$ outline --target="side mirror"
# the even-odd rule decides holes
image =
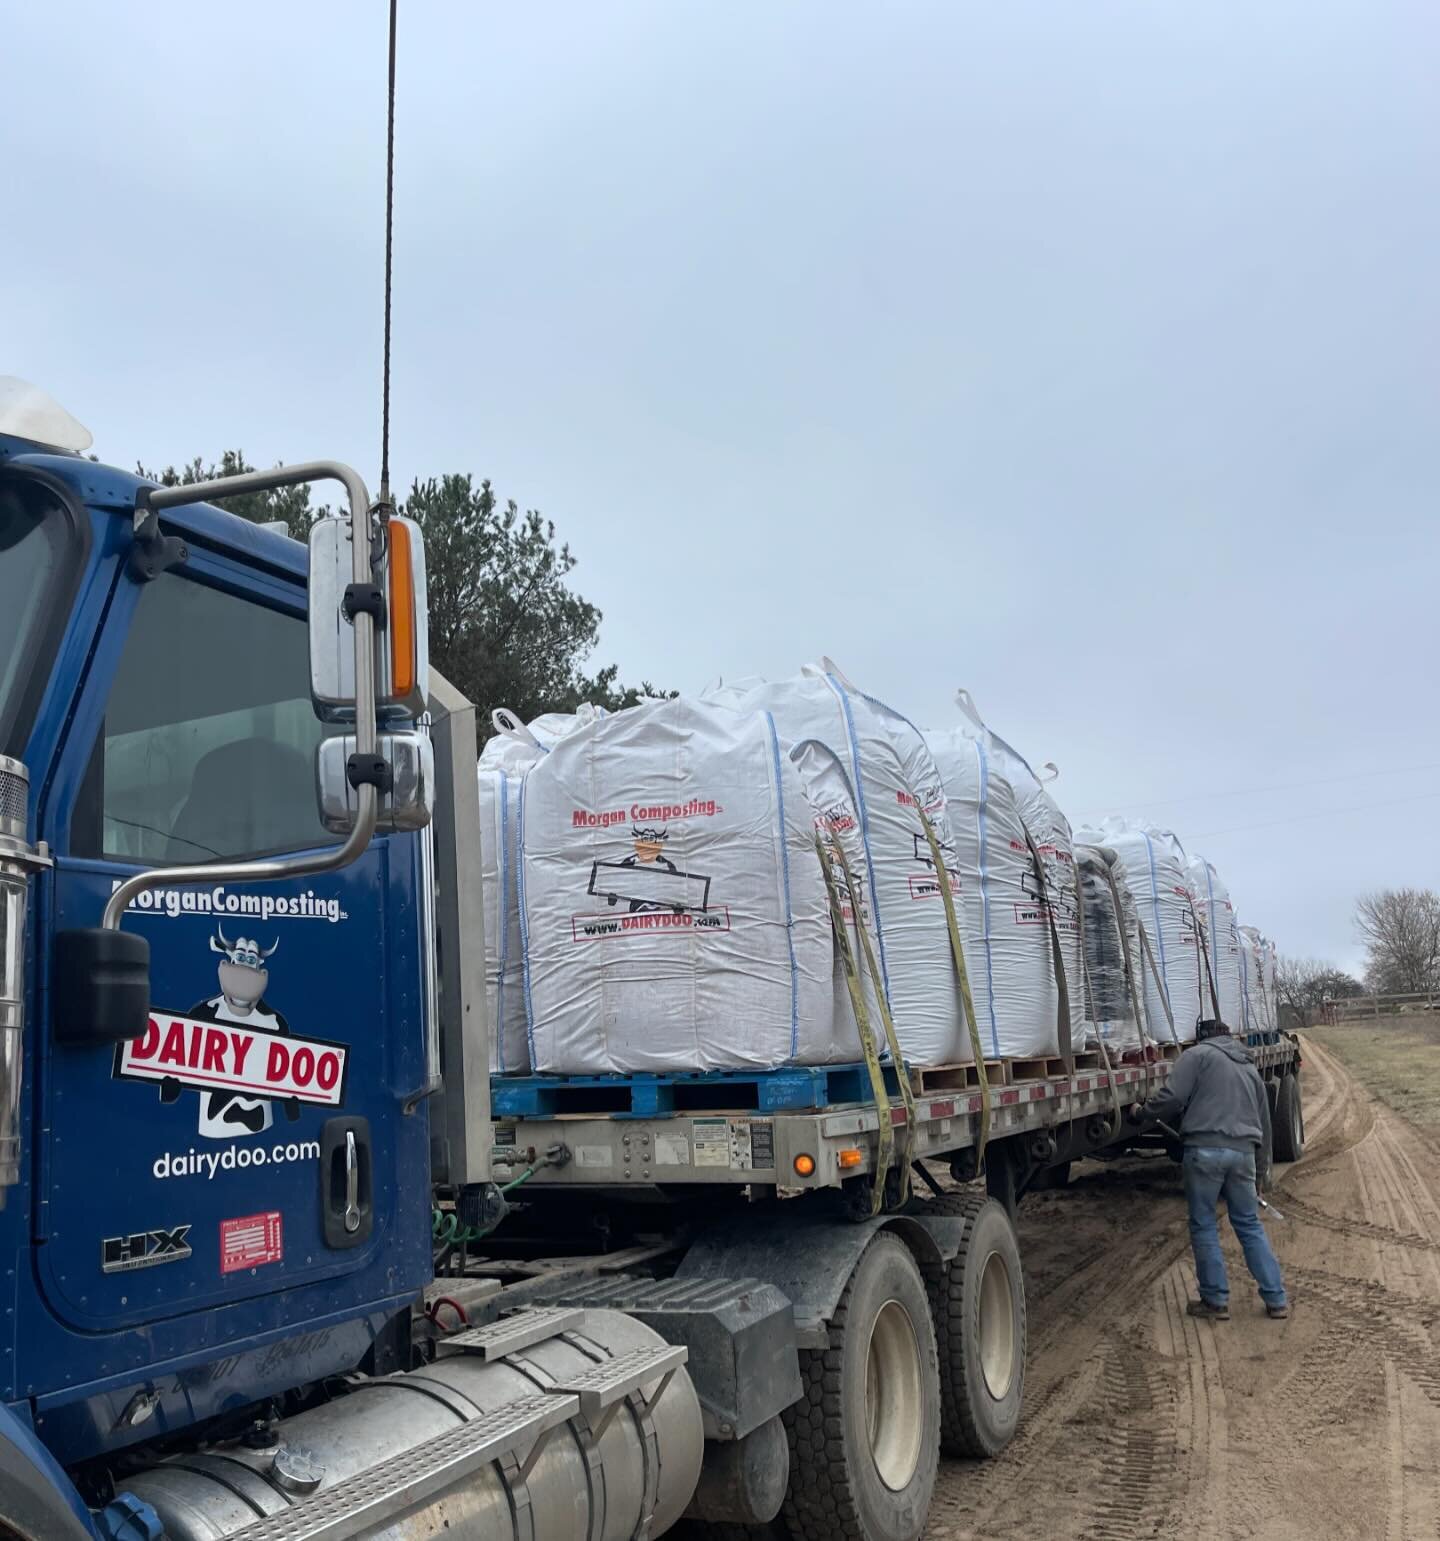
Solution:
[[[149,942],[137,933],[101,928],[79,928],[60,931],[55,935],[52,1020],[57,1041],[76,1047],[91,1047],[137,1038],[146,1030],[149,1014]]]
[[[349,520],[327,517],[316,522],[309,536],[309,632],[312,700],[317,714],[325,722],[348,723],[355,721],[354,641],[351,618],[355,606],[373,602],[384,618],[377,628],[377,717],[381,720],[419,719],[426,709],[425,691],[429,676],[426,572],[423,536],[414,521],[397,516],[388,519],[384,555],[374,566],[375,582],[372,592],[356,595],[353,584],[353,561]]]
[[[391,768],[391,786],[380,793],[376,831],[405,832],[423,829],[430,821],[434,799],[434,753],[428,733],[417,730],[378,734],[377,752]],[[323,739],[316,751],[316,787],[320,818],[326,829],[337,834],[348,834],[356,822],[358,794],[347,778],[348,760],[357,750],[354,735],[346,734]]]

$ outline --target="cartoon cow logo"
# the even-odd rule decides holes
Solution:
[[[290,1036],[290,1027],[284,1016],[270,1005],[264,995],[269,982],[268,959],[277,951],[279,940],[263,951],[257,941],[240,936],[232,943],[225,937],[222,926],[217,926],[217,933],[209,939],[210,950],[220,955],[218,978],[220,993],[196,1005],[188,1015],[196,1021],[237,1024],[254,1030]],[[202,1137],[221,1139],[262,1133],[273,1124],[270,1100],[228,1090],[199,1091],[201,1103],[198,1130]],[[182,1090],[178,1081],[162,1082],[162,1101],[173,1102]],[[289,1121],[299,1118],[299,1104],[292,1098],[283,1103]]]
[[[664,844],[668,836],[668,827],[632,826],[633,853],[622,859],[618,865],[625,868],[646,867],[672,874],[678,874],[678,867],[664,855]],[[628,907],[630,913],[655,912],[673,908],[672,905],[631,898]]]
[[[707,912],[711,880],[708,876],[683,871],[664,854],[669,827],[634,825],[631,831],[633,851],[618,861],[597,861],[592,864],[588,893],[604,899],[611,908],[624,901],[628,914]]]

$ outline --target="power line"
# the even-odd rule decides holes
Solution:
[[[1079,810],[1074,817],[1089,817],[1113,812],[1117,808],[1166,808],[1194,802],[1295,790],[1316,786],[1345,783],[1394,775],[1410,774],[1440,769],[1440,761],[1399,767],[1259,787],[1227,789],[1186,795],[1178,798],[1151,799],[1138,798],[1091,809]]]
[[[1439,790],[1396,799],[1356,805],[1344,808],[1322,810],[1268,821],[1187,835],[1187,839],[1201,840],[1236,833],[1268,829],[1293,823],[1339,816],[1440,798]]]

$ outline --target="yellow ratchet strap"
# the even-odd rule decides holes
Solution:
[[[950,938],[952,957],[961,995],[963,1010],[968,1025],[981,1096],[980,1127],[977,1145],[977,1175],[983,1172],[991,1119],[990,1091],[985,1068],[984,1052],[963,952],[963,945],[948,874],[933,826],[920,800],[917,796],[914,803],[920,818],[938,880]]]
[[[831,851],[817,832],[815,842],[828,894],[833,926],[842,959],[848,990],[855,1015],[864,1058],[879,1121],[877,1153],[872,1192],[871,1214],[879,1214],[883,1206],[886,1178],[894,1156],[894,1137],[889,1098],[853,950],[844,919],[844,910],[836,880]],[[858,931],[865,934],[856,898],[852,891],[851,900]]]

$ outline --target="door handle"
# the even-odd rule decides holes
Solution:
[[[374,1151],[368,1119],[357,1116],[340,1116],[327,1120],[321,1128],[320,1197],[325,1244],[332,1249],[345,1249],[360,1246],[370,1238],[374,1228]]]
[[[354,1130],[347,1130],[345,1134],[345,1206],[343,1220],[345,1231],[351,1235],[358,1230],[362,1222],[358,1201],[359,1193],[359,1166],[356,1140]]]

